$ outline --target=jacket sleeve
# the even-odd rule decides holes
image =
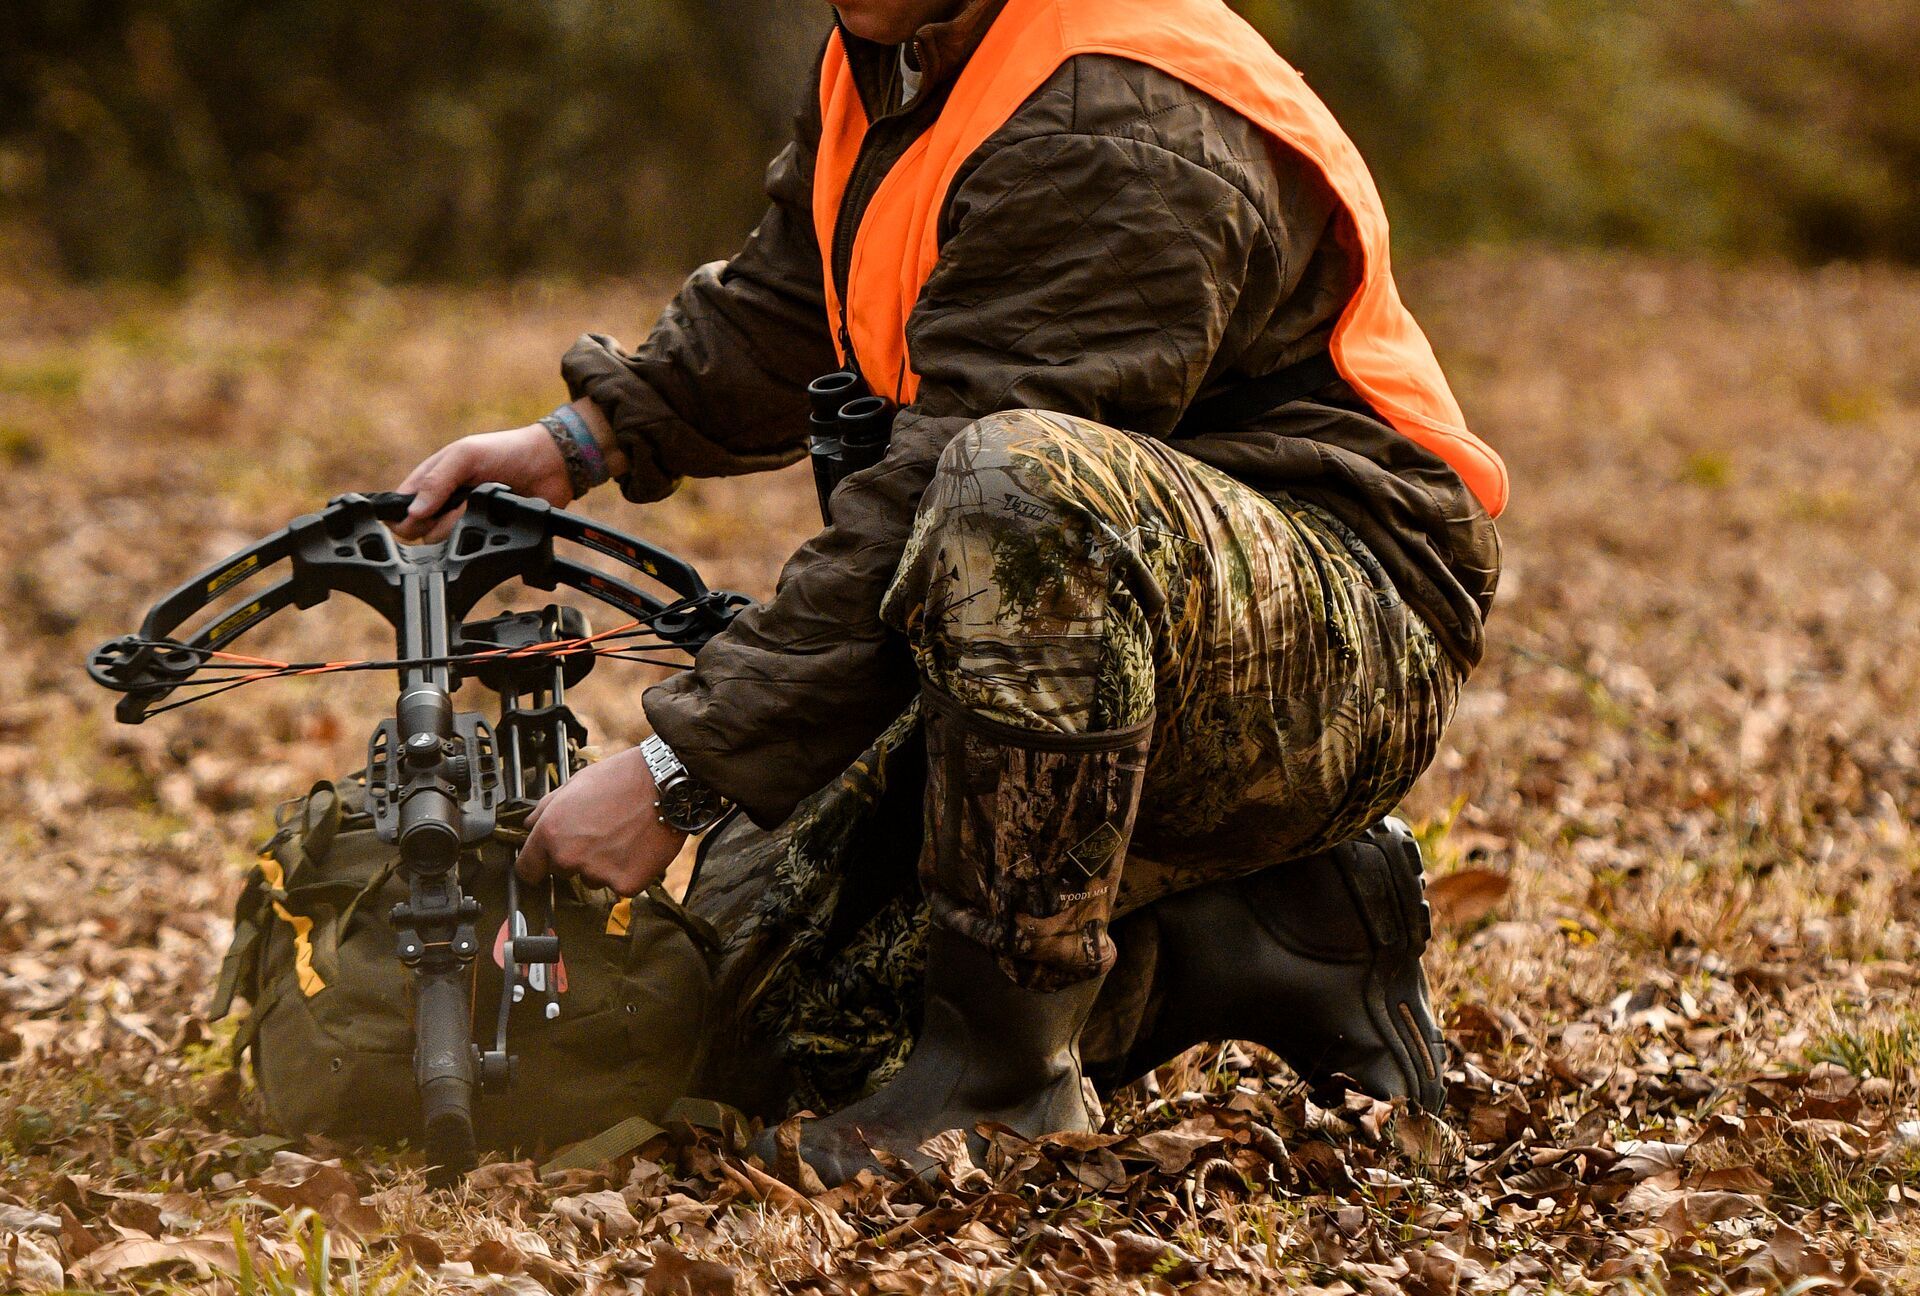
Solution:
[[[947,443],[974,419],[1012,408],[1046,408],[1150,434],[1166,434],[1206,377],[1246,283],[1277,280],[1275,240],[1247,196],[1219,175],[1151,142],[1106,136],[1052,133],[998,146],[961,180],[950,200],[942,257],[907,325],[911,359],[922,380],[916,404],[900,412],[886,459],[843,483],[835,498],[836,522],[800,549],[785,567],[774,599],[744,614],[701,652],[694,669],[648,691],[643,702],[650,721],[694,773],[741,806],[756,823],[771,827],[850,764],[914,696],[918,683],[904,641],[881,622],[879,608],[903,551],[919,500]]]
[[[807,382],[836,366],[823,301],[822,267],[811,215],[813,147],[804,121],[799,138],[778,156],[767,172],[770,207],[742,250],[730,260],[702,266],[686,281],[645,342],[629,354],[611,336],[583,334],[563,358],[563,375],[573,397],[588,396],[604,411],[632,465],[621,484],[628,499],[643,503],[668,496],[683,477],[737,475],[784,466],[804,453]]]

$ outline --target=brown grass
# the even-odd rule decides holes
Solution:
[[[1353,1289],[1763,1289],[1826,1273],[1832,1286],[1910,1285],[1920,1158],[1899,1125],[1920,1118],[1920,927],[1915,926],[1920,696],[1920,276],[1885,269],[1735,270],[1609,257],[1462,256],[1421,267],[1408,286],[1479,426],[1515,470],[1506,577],[1485,663],[1440,762],[1409,801],[1439,873],[1487,868],[1511,884],[1493,913],[1446,926],[1432,965],[1464,1056],[1451,1113],[1470,1150],[1399,1187],[1330,1193],[1308,1178],[1240,1205],[1167,1188],[1179,1211],[1132,1224],[1178,1241],[1226,1286],[1345,1283]],[[0,1267],[26,1284],[35,1247],[56,1263],[120,1231],[228,1236],[228,1258],[131,1271],[118,1281],[234,1283],[229,1214],[249,1220],[264,1291],[308,1272],[288,1224],[240,1203],[237,1185],[266,1161],[199,1022],[242,863],[268,803],[351,764],[385,698],[373,680],[285,685],[125,730],[77,669],[84,648],[122,630],[161,587],[339,490],[387,487],[440,439],[527,420],[559,398],[555,357],[584,326],[640,335],[660,294],[633,284],[443,292],[208,283],[182,295],[0,283],[0,498],[8,530],[0,687],[0,1076],[0,1232],[27,1239]],[[980,1288],[1162,1285],[1197,1274],[1172,1261],[1135,1278],[1112,1255],[1069,1265],[1016,1222],[881,1253],[848,1245],[902,1219],[842,1211],[840,1227],[737,1197],[675,1233],[682,1250],[732,1266],[742,1285],[942,1282]],[[511,1186],[434,1201],[391,1159],[348,1160],[382,1222],[357,1244],[336,1226],[337,1259],[361,1250],[359,1288],[380,1291],[382,1257],[423,1260],[415,1285],[461,1286],[432,1248],[486,1268],[484,1240],[553,1256],[499,1280],[598,1290],[668,1290],[653,1221],[632,1239],[588,1238],[551,1209],[566,1187]],[[695,483],[670,502],[638,513],[609,496],[589,507],[692,557],[712,582],[761,594],[810,521],[808,485],[792,471],[772,479]],[[1165,1073],[1170,1104],[1123,1111],[1129,1130],[1169,1124],[1241,1093],[1284,1113],[1285,1077],[1234,1049]],[[381,646],[370,616],[344,614],[278,629],[262,643],[332,655]],[[589,725],[609,743],[640,735],[637,692],[606,669],[581,695]],[[1402,1173],[1418,1158],[1305,1112],[1340,1159]],[[1632,1183],[1614,1167],[1630,1139],[1685,1145],[1684,1161]],[[5,1201],[71,1221],[63,1239],[6,1215]],[[1103,1237],[1130,1226],[1110,1203],[1072,1218]],[[106,1191],[159,1193],[153,1219]]]

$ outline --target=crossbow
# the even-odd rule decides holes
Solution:
[[[370,737],[365,774],[368,807],[381,840],[398,845],[408,897],[391,911],[399,958],[412,975],[415,993],[415,1063],[428,1161],[443,1181],[475,1164],[474,1094],[511,1087],[515,1063],[506,1043],[509,1008],[529,991],[556,985],[559,937],[529,934],[520,913],[517,881],[508,869],[509,938],[503,949],[504,979],[491,1050],[475,1044],[469,989],[480,904],[463,889],[458,867],[463,852],[491,837],[502,813],[529,807],[575,772],[587,734],[565,700],[600,657],[681,666],[750,602],[743,595],[708,589],[692,565],[642,540],[491,483],[463,495],[467,508],[444,543],[401,544],[388,527],[404,518],[414,497],[397,493],[345,494],[180,585],[153,605],[137,633],[106,642],[89,654],[88,674],[121,697],[115,716],[128,724],[258,681],[350,671],[393,670],[400,681],[395,710]],[[282,662],[232,651],[234,642],[285,607],[316,607],[339,591],[383,615],[397,633],[397,656],[380,660]],[[538,590],[575,589],[613,608],[625,621],[596,634],[570,605],[466,621],[483,596],[512,579]],[[468,678],[499,695],[498,719],[454,708],[452,693]],[[560,540],[611,559],[665,595],[557,551]],[[284,565],[286,573],[262,589],[255,582]]]

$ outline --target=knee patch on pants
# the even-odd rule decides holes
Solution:
[[[979,714],[1022,728],[1080,733],[1127,727],[1151,712],[1153,693],[1151,621],[1165,598],[1128,538],[1137,528],[1100,489],[1101,462],[1133,447],[1127,434],[1040,411],[1013,411],[978,420],[950,442],[921,504],[906,554],[882,610],[887,620],[908,634],[925,682]]]

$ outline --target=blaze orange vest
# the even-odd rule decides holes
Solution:
[[[919,388],[905,337],[905,324],[940,256],[939,222],[951,185],[965,160],[1071,57],[1088,53],[1117,56],[1156,67],[1243,115],[1321,171],[1346,210],[1362,264],[1361,282],[1336,324],[1329,349],[1340,375],[1395,429],[1448,462],[1494,517],[1505,508],[1509,482],[1501,458],[1470,432],[1427,339],[1401,300],[1390,269],[1387,219],[1374,182],[1355,146],[1301,76],[1221,0],[1009,0],[953,87],[937,120],[891,168],[867,206],[855,238],[848,277],[847,333],[863,374],[875,393],[909,405]],[[815,169],[813,212],[823,259],[829,320],[837,325],[841,312],[831,259],[835,228],[868,122],[839,35],[828,43],[820,87],[823,128]]]

